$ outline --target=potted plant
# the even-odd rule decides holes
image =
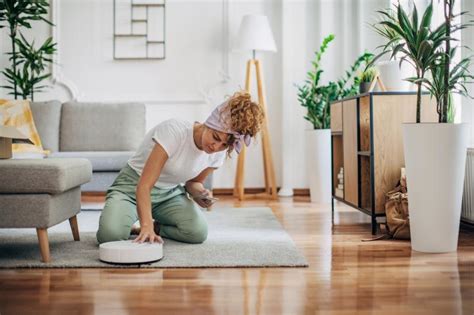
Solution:
[[[361,73],[360,77],[359,90],[360,94],[365,93],[369,91],[370,86],[378,74],[377,68],[373,67],[369,67]]]
[[[8,53],[11,64],[10,68],[5,68],[2,72],[5,77],[8,84],[1,87],[11,90],[10,94],[16,99],[20,96],[24,99],[30,98],[34,101],[34,93],[42,91],[46,86],[38,84],[49,77],[51,73],[45,73],[47,64],[53,63],[51,57],[56,49],[51,37],[47,38],[39,48],[36,48],[34,42],[29,43],[20,31],[20,27],[31,28],[31,22],[38,21],[43,21],[51,25],[53,25],[44,17],[47,13],[47,8],[49,5],[47,0],[6,0],[0,2],[0,29],[4,27],[8,27],[12,51]]]
[[[471,57],[464,59],[457,64],[453,64],[452,59],[457,49],[451,47],[454,33],[468,26],[452,22],[455,16],[453,12],[454,0],[442,0],[446,20],[432,31],[431,22],[433,7],[432,2],[426,9],[420,22],[416,6],[410,15],[399,5],[397,5],[397,19],[389,18],[382,23],[397,32],[401,38],[392,53],[400,52],[403,56],[401,61],[410,63],[415,67],[417,76],[407,79],[417,85],[417,104],[416,123],[403,123],[404,149],[409,196],[411,244],[413,250],[434,253],[455,251],[457,247],[459,228],[467,144],[469,132],[466,124],[449,123],[452,110],[451,93],[468,94],[465,85],[473,79],[468,69],[471,61]],[[424,85],[436,100],[439,119],[439,123],[421,123],[421,89]],[[430,78],[425,77],[429,72]]]
[[[311,202],[329,203],[331,199],[331,152],[330,113],[330,103],[336,100],[352,95],[357,95],[359,88],[359,78],[355,75],[357,70],[363,65],[367,65],[373,57],[373,54],[366,52],[359,56],[349,70],[345,72],[345,76],[336,82],[330,82],[325,85],[320,85],[320,81],[323,71],[320,64],[322,56],[326,50],[330,42],[334,39],[334,35],[328,35],[323,41],[312,62],[313,68],[307,74],[307,78],[304,85],[298,87],[298,100],[302,106],[307,109],[307,113],[304,118],[312,124],[313,129],[307,131],[306,135],[307,147],[308,152],[307,157],[309,173],[310,189]],[[348,83],[353,80],[351,84]]]

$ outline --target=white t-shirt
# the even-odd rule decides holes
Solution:
[[[218,168],[224,163],[226,155],[226,151],[209,154],[202,150],[198,149],[194,141],[193,132],[193,123],[187,121],[176,119],[169,119],[157,125],[147,133],[143,141],[133,156],[128,161],[129,166],[133,169],[140,175],[149,156],[156,143],[159,143],[168,154],[168,159],[165,163],[155,186],[159,188],[172,188],[198,176],[202,171],[209,167]]]

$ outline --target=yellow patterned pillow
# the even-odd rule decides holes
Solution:
[[[17,153],[18,157],[25,153],[34,153],[43,156],[49,152],[44,150],[43,149],[42,144],[34,122],[29,100],[10,100],[0,99],[0,121],[3,125],[14,126],[34,143],[34,145],[21,143],[12,145],[13,154]]]

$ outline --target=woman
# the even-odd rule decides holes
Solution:
[[[208,175],[223,164],[226,157],[234,150],[239,153],[244,144],[248,146],[252,137],[256,136],[263,121],[263,112],[260,106],[252,101],[249,92],[238,92],[215,109],[204,123],[193,123],[177,119],[172,119],[162,122],[149,131],[137,151],[129,160],[107,192],[106,202],[100,218],[97,239],[99,243],[128,239],[132,231],[132,226],[139,218],[140,228],[135,231],[138,235],[135,242],[163,242],[162,237],[188,243],[203,243],[207,237],[207,223],[199,207],[206,208],[212,204],[212,193],[203,187],[203,182]]]

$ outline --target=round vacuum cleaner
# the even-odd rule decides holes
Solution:
[[[100,244],[99,249],[99,256],[100,260],[107,263],[120,264],[142,264],[155,262],[163,258],[163,243],[151,243],[147,242],[141,243],[136,243],[131,240],[125,240],[123,241],[114,241]]]

